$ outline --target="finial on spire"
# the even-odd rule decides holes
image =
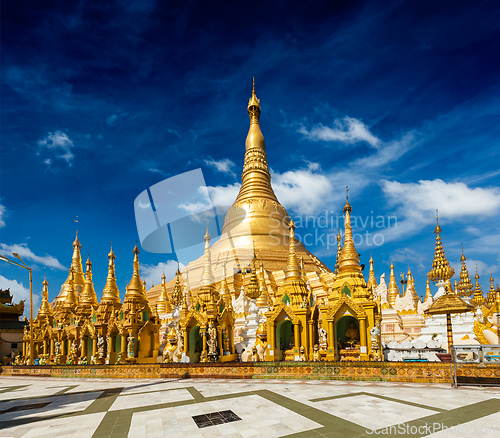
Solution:
[[[252,96],[249,100],[248,106],[247,110],[252,123],[257,123],[258,125],[259,117],[261,112],[260,101],[257,97],[255,91],[255,80],[253,76],[252,79]]]
[[[343,210],[344,213],[348,212],[350,213],[352,212],[352,208],[350,204],[349,205],[348,196],[349,189],[347,185],[346,187],[346,203]]]

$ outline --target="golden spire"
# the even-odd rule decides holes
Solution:
[[[249,285],[246,292],[247,297],[251,299],[256,299],[259,297],[260,291],[256,273],[255,264],[254,262],[254,266],[251,270],[251,276]]]
[[[338,229],[337,242],[338,244],[336,261],[335,268],[335,273],[338,273],[339,265],[339,261],[342,249],[342,237],[340,231],[340,229]]]
[[[267,288],[264,271],[263,263],[261,262],[259,273],[259,291],[260,289],[259,297],[256,303],[259,308],[263,308],[269,306],[270,299]]]
[[[485,301],[481,287],[479,283],[479,281],[480,275],[479,277],[477,266],[476,267],[476,276],[475,274],[474,278],[476,281],[474,292],[473,296],[471,300],[471,304],[475,306],[477,308],[481,307],[485,302]]]
[[[226,307],[230,307],[232,304],[232,298],[229,289],[227,281],[226,262],[227,264],[227,252],[226,254],[226,258],[223,264],[222,271],[222,277],[220,289],[220,295],[222,298]]]
[[[38,319],[43,317],[47,318],[48,317],[52,317],[52,310],[49,303],[48,296],[48,283],[45,276],[43,283],[42,282],[43,287],[42,294],[42,301],[36,318]]]
[[[428,277],[431,281],[436,282],[442,281],[446,283],[446,282],[452,278],[454,274],[454,270],[450,266],[444,252],[443,247],[440,236],[442,230],[438,223],[438,217],[436,213],[437,224],[434,232],[436,235],[435,253],[431,271],[428,273]]]
[[[426,292],[424,300],[425,303],[429,298],[432,298],[432,295],[430,287],[430,282],[428,278],[426,280]]]
[[[289,251],[287,268],[285,272],[285,279],[301,279],[301,274],[300,267],[295,248],[295,224],[293,220],[293,215],[291,215],[289,226]]]
[[[73,280],[74,284],[79,284],[83,285],[85,282],[83,271],[81,256],[80,252],[81,246],[78,237],[77,233],[75,239],[73,243],[73,253],[71,266],[70,271],[73,271]],[[69,280],[69,275],[68,278]]]
[[[146,299],[146,296],[143,284],[140,277],[139,268],[139,260],[138,255],[140,252],[136,244],[133,251],[134,255],[133,268],[133,274],[127,288],[124,301],[128,298],[138,298],[142,300]]]
[[[85,273],[86,278],[84,288],[80,296],[80,306],[97,306],[98,304],[97,297],[94,288],[92,280],[92,264],[90,260],[90,256],[89,255],[86,264],[86,275]]]
[[[351,219],[350,216],[352,212],[352,208],[348,200],[348,188],[345,189],[347,190],[346,197],[346,202],[343,210],[344,214],[345,229],[344,238],[344,244],[339,259],[339,266],[338,273],[349,272],[356,272],[361,274],[361,267],[359,263],[359,256],[355,247],[352,235]]]
[[[158,313],[171,313],[172,311],[166,287],[166,277],[163,271],[161,288],[159,297],[156,303],[156,309]]]
[[[462,254],[460,260],[462,263],[460,275],[460,280],[458,286],[458,292],[454,291],[462,298],[469,297],[473,294],[473,290],[474,288],[470,277],[465,263],[466,259],[463,250],[463,245],[462,248]]]
[[[378,284],[375,277],[374,270],[374,261],[371,254],[371,256],[369,261],[370,265],[369,277],[368,281],[367,286],[370,291],[372,291],[373,287],[377,287],[379,285]]]
[[[245,145],[246,150],[244,166],[242,176],[242,184],[237,198],[235,204],[257,198],[265,199],[279,203],[271,186],[271,177],[269,171],[265,149],[265,141],[259,125],[259,118],[261,111],[260,102],[255,93],[255,83],[253,80],[253,87],[252,96],[249,101],[248,106],[248,112],[250,119],[250,126]]]
[[[409,266],[407,276],[407,288],[406,293],[410,292],[411,293],[414,304],[415,309],[418,307],[419,297],[415,289],[415,284],[413,276]]]
[[[394,266],[391,260],[390,270],[391,268],[390,279],[388,289],[388,297],[389,303],[391,307],[394,307],[396,301],[396,297],[401,295],[397,284],[394,272]]]
[[[63,306],[67,308],[72,308],[78,305],[78,299],[75,293],[74,284],[74,280],[73,271],[71,271],[70,274],[70,279],[68,285],[69,286],[67,292],[66,296],[64,300]]]
[[[183,294],[180,282],[180,276],[179,265],[176,272],[176,282],[174,288],[174,290],[172,296],[172,303],[174,307],[177,307],[182,305],[183,298]]]
[[[107,257],[109,261],[108,270],[108,274],[101,301],[108,301],[118,303],[120,303],[119,291],[116,283],[115,270],[115,256],[111,245],[111,250]]]
[[[491,308],[494,304],[496,300],[496,291],[494,287],[494,280],[491,272],[490,280],[489,278],[490,284],[490,288],[488,293],[487,296],[485,304],[487,308]]]
[[[456,276],[455,278],[453,287],[453,291],[457,294],[458,294],[458,282]]]

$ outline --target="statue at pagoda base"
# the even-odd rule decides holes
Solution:
[[[174,327],[172,327],[167,336],[167,343],[164,348],[162,356],[164,363],[177,363],[181,361],[182,355],[182,337],[179,337]]]

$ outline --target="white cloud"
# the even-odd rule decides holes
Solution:
[[[224,186],[219,186],[213,187],[209,186],[207,187],[210,197],[213,206],[231,206],[234,202],[239,192],[241,185],[240,183],[233,183],[235,184]]]
[[[424,264],[425,257],[422,253],[410,248],[400,248],[395,251],[391,253],[391,260],[395,263],[404,263],[407,267],[410,262],[414,264],[419,270],[425,270],[426,266]]]
[[[171,260],[166,263],[158,263],[157,265],[153,265],[141,264],[140,267],[141,278],[146,280],[146,284],[148,289],[154,285],[157,285],[161,283],[161,278],[164,271],[166,276],[167,282],[174,278],[177,268],[177,262]],[[180,271],[185,267],[181,262],[179,266]]]
[[[218,172],[230,174],[230,175],[235,176],[235,174],[232,170],[232,169],[235,165],[235,164],[232,160],[225,158],[226,159],[218,160],[205,160],[206,164],[215,168]]]
[[[42,256],[38,256],[33,253],[27,246],[27,244],[19,244],[9,245],[0,243],[0,254],[12,258],[12,255],[14,252],[20,255],[22,259],[26,262],[30,260],[37,264],[40,264],[44,266],[60,270],[67,270],[68,268],[64,267],[55,257],[48,255]]]
[[[6,208],[4,205],[0,204],[0,228],[4,227],[6,225],[5,220],[6,215],[7,213]]]
[[[417,183],[400,183],[396,181],[389,181],[385,180],[381,182],[382,189],[391,206],[396,207],[395,214],[398,218],[396,226],[379,231],[384,235],[385,242],[397,240],[398,238],[409,237],[435,221],[436,208],[443,221],[452,219],[493,215],[497,213],[500,208],[500,188],[471,188],[461,182],[447,183],[440,179],[433,180],[422,180]]]
[[[312,214],[316,213],[327,204],[332,191],[332,185],[328,178],[324,175],[317,172],[319,166],[315,163],[310,163],[307,169],[292,170],[281,174],[271,171],[272,177],[272,187],[281,203],[287,207],[292,207],[300,214]]]
[[[16,304],[22,300],[25,300],[24,316],[29,317],[30,303],[30,293],[29,288],[25,287],[22,282],[18,283],[16,280],[12,280],[8,279],[1,275],[0,276],[0,289],[10,289],[11,294],[13,297],[13,303]],[[33,293],[33,298],[34,318],[38,310],[40,302],[40,295]]]
[[[439,208],[439,215],[448,218],[453,218],[465,216],[490,215],[497,213],[500,207],[500,188],[470,188],[462,182],[448,183],[440,179],[433,180],[422,180],[417,183],[409,183],[405,184],[394,181],[382,181],[381,183],[384,193],[392,204],[401,205],[406,209],[421,217],[423,221],[429,222],[423,216],[434,219],[435,211]]]
[[[352,144],[357,142],[364,141],[374,148],[378,148],[381,141],[371,133],[369,129],[364,123],[357,119],[346,116],[342,119],[336,119],[333,123],[333,128],[331,128],[322,124],[317,125],[310,130],[307,130],[303,125],[299,130],[305,137],[313,141],[335,141],[343,143]]]
[[[74,143],[70,139],[67,134],[61,131],[56,131],[53,133],[49,132],[46,137],[38,141],[38,145],[50,149],[60,149],[60,154],[55,157],[65,160],[70,166],[74,156],[71,149],[74,147]],[[50,164],[46,159],[44,164]]]

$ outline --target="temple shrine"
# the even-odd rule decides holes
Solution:
[[[250,118],[240,192],[226,216],[220,239],[212,246],[208,228],[204,238],[204,255],[190,263],[168,283],[164,274],[160,284],[147,290],[139,272],[139,250],[136,244],[133,250],[133,273],[122,302],[115,278],[115,255],[112,248],[108,256],[108,274],[100,302],[94,289],[90,256],[83,271],[78,234],[73,243],[73,255],[68,277],[54,301],[49,304],[47,279],[43,283],[42,302],[33,326],[33,341],[36,361],[41,364],[97,364],[245,362],[280,361],[367,361],[402,360],[418,351],[429,361],[438,360],[436,354],[447,350],[447,320],[454,326],[455,342],[490,344],[500,342],[500,288],[495,289],[491,277],[488,295],[483,297],[478,274],[473,288],[462,252],[460,279],[452,286],[453,271],[445,255],[440,235],[442,231],[437,222],[434,262],[428,276],[425,298],[420,300],[411,271],[401,277],[402,294],[391,263],[388,285],[383,274],[377,283],[374,272],[374,261],[372,257],[367,281],[354,243],[351,223],[352,207],[347,196],[343,210],[344,224],[343,239],[339,231],[336,266],[332,271],[296,239],[294,221],[278,200],[272,188],[264,138],[259,123],[261,108],[254,85],[247,109]],[[463,303],[463,313],[436,314],[435,302],[444,294],[455,294],[447,302]],[[25,328],[23,350],[16,357],[16,364],[28,364],[30,336]],[[430,282],[435,282],[439,290],[432,295]]]

